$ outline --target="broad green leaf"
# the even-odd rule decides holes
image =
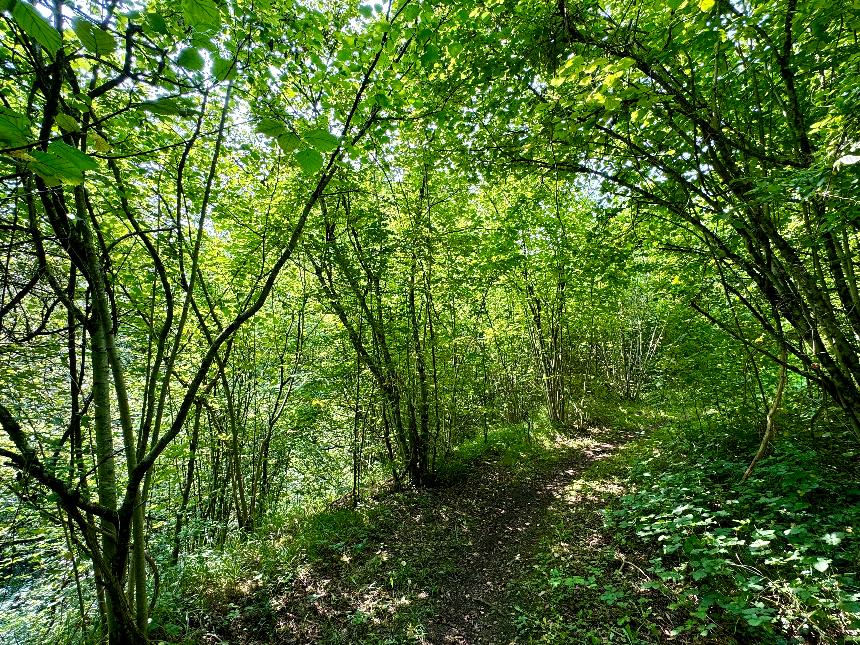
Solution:
[[[31,136],[30,129],[31,125],[28,119],[23,115],[3,107],[0,107],[0,143],[6,146],[15,147],[23,145],[27,143]]]
[[[83,174],[76,164],[63,157],[50,153],[39,151],[34,151],[30,154],[36,159],[28,165],[31,170],[47,181],[55,183],[60,182],[75,185],[83,183]]]
[[[163,98],[147,101],[141,103],[140,107],[150,112],[163,115],[179,115],[183,113],[183,111],[176,99],[172,97],[165,97]]]
[[[11,10],[14,5],[15,0],[0,0],[0,12],[5,11]]]
[[[154,13],[148,13],[146,16],[146,20],[148,25],[153,32],[163,35],[168,34],[168,30],[167,25],[164,19],[160,14]]]
[[[321,152],[329,152],[337,148],[339,144],[339,139],[326,130],[320,129],[313,129],[304,134],[303,138],[315,149]]]
[[[114,38],[110,33],[86,20],[79,18],[75,18],[72,22],[72,29],[85,48],[100,57],[111,54],[116,48],[116,42]]]
[[[92,170],[98,169],[98,164],[95,159],[75,148],[61,141],[54,141],[48,147],[47,152],[55,155],[73,164],[81,171]]]
[[[192,47],[189,47],[182,50],[176,60],[177,64],[186,69],[193,71],[202,71],[205,64],[205,62],[198,50]]]
[[[323,165],[323,159],[321,153],[314,149],[304,149],[296,152],[294,156],[297,163],[306,175],[311,175],[319,171]]]
[[[259,133],[272,137],[277,137],[286,133],[287,133],[287,128],[283,123],[275,119],[269,118],[263,118],[258,123],[256,129]]]
[[[88,140],[92,145],[95,150],[101,153],[106,153],[110,152],[110,144],[102,136],[95,132],[91,131],[88,134]]]
[[[182,5],[182,11],[186,21],[196,29],[211,30],[217,29],[221,23],[220,11],[214,0],[183,0]]]
[[[358,8],[359,13],[366,18],[371,18],[373,14],[373,10],[371,6],[363,5]]]
[[[236,74],[236,63],[232,60],[225,59],[220,57],[215,57],[212,70],[216,79],[220,81],[229,80],[235,78]]]
[[[303,141],[298,136],[290,132],[278,136],[277,139],[278,146],[286,153],[290,153],[299,148]]]
[[[62,130],[69,132],[76,132],[80,130],[80,126],[74,118],[67,114],[61,112],[56,115],[55,120]]]
[[[12,9],[12,14],[16,22],[23,31],[52,55],[56,54],[62,46],[62,38],[59,32],[45,20],[33,6],[25,2],[18,0]]]
[[[426,47],[420,58],[422,65],[426,66],[430,66],[440,58],[440,50],[434,44],[430,44],[426,46]]]

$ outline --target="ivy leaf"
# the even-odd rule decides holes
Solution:
[[[202,71],[205,64],[205,62],[198,50],[192,47],[189,47],[182,50],[176,60],[177,64],[188,70],[195,71]]]
[[[3,145],[14,147],[26,144],[30,138],[30,123],[26,116],[0,106],[0,141]]]
[[[62,46],[62,37],[58,31],[45,20],[33,6],[25,2],[18,0],[12,9],[12,14],[16,22],[23,31],[54,57]]]
[[[29,168],[52,185],[56,185],[60,182],[73,185],[78,185],[83,183],[83,174],[76,164],[63,157],[46,152],[38,151],[34,151],[31,153],[35,160],[28,164]]]
[[[339,144],[339,139],[327,131],[322,129],[314,129],[304,134],[304,138],[315,150],[322,152],[329,152],[337,148]]]
[[[299,151],[295,153],[294,157],[304,174],[311,175],[319,171],[323,165],[323,159],[321,154],[317,150],[308,148]]]
[[[182,5],[182,10],[185,20],[196,29],[209,30],[216,30],[221,24],[220,12],[218,7],[213,0],[183,0]]]
[[[48,147],[47,152],[57,156],[72,164],[81,171],[92,170],[98,169],[98,164],[95,159],[84,153],[75,147],[69,145],[61,141],[54,141]]]
[[[110,33],[86,20],[79,18],[75,18],[72,22],[72,29],[85,48],[92,53],[99,57],[105,56],[111,54],[116,48],[116,41]]]

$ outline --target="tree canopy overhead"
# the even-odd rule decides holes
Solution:
[[[554,427],[585,427],[593,400],[635,401],[655,392],[708,399],[731,393],[763,420],[765,450],[782,397],[803,402],[813,422],[830,406],[860,436],[860,207],[860,56],[857,45],[860,14],[856,2],[536,0],[333,2],[183,0],[128,3],[0,0],[0,252],[0,416],[4,487],[68,544],[83,627],[89,615],[113,643],[147,642],[159,571],[202,545],[223,545],[230,530],[253,531],[293,506],[346,491],[356,503],[370,484],[430,486],[459,443],[499,422],[526,423],[541,409]]]

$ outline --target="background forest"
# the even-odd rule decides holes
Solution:
[[[0,1],[0,604],[0,642],[331,642],[849,642],[860,637],[860,475],[856,453],[860,431],[860,6],[848,0],[463,0],[317,1],[305,0]],[[530,482],[558,486],[560,503],[526,511],[532,493],[512,497],[522,536],[492,543],[493,557],[467,556],[503,512],[482,505]],[[510,615],[453,641],[434,615],[503,612]],[[505,589],[486,601],[449,594],[480,563]],[[446,524],[451,494],[472,500],[456,526]],[[493,573],[491,560],[521,559],[520,570]]]

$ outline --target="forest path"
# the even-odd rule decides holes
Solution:
[[[516,595],[522,591],[512,583],[529,577],[534,566],[533,557],[541,541],[551,529],[560,505],[564,505],[567,488],[592,463],[609,455],[615,445],[592,437],[587,440],[571,441],[558,437],[559,451],[550,462],[536,464],[528,473],[516,473],[492,461],[486,462],[471,475],[455,485],[438,493],[433,515],[438,519],[463,528],[471,538],[464,549],[453,548],[441,556],[455,565],[435,600],[435,613],[427,622],[427,642],[456,644],[499,643],[513,642],[517,634],[516,621],[524,600]],[[575,510],[583,529],[601,524],[601,506],[585,504]]]
[[[582,494],[577,487],[584,473],[631,437],[616,432],[591,428],[583,438],[556,436],[553,445],[526,455],[514,454],[503,444],[488,450],[453,482],[432,489],[393,495],[361,512],[346,510],[324,516],[327,524],[318,528],[319,541],[309,545],[307,563],[294,568],[282,582],[257,588],[236,601],[232,619],[213,626],[212,634],[232,643],[278,643],[470,645],[516,643],[523,608],[540,599],[524,597],[523,582],[534,577],[536,563],[551,549],[555,522],[565,523],[565,549],[586,566],[597,542],[604,540],[601,512],[607,502],[606,491],[599,495]]]

